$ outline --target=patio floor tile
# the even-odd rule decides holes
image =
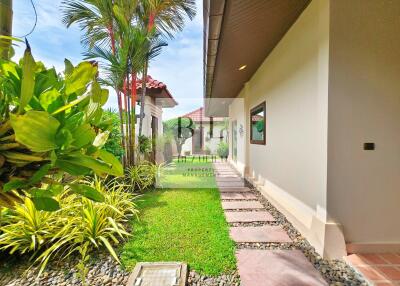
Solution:
[[[381,264],[388,264],[386,260],[383,259],[380,255],[372,254],[361,254],[360,256],[365,259],[367,263],[372,265]]]
[[[376,253],[372,254],[353,254],[346,257],[345,260],[350,264],[368,280],[374,285],[400,285],[400,254],[396,253]]]
[[[386,280],[386,278],[373,267],[369,266],[360,266],[356,268],[366,277],[364,278],[366,278],[371,281],[378,280]]]
[[[260,202],[256,201],[231,201],[227,202],[222,202],[222,208],[225,210],[244,209],[262,209],[264,208],[262,204]]]
[[[227,222],[231,223],[238,222],[268,222],[275,221],[275,220],[270,213],[265,211],[253,212],[249,211],[251,212],[225,212],[225,215]]]
[[[378,266],[377,268],[379,271],[380,272],[384,274],[388,279],[393,280],[400,280],[400,269],[392,266]]]
[[[328,285],[318,272],[306,258],[300,250],[258,250],[242,249],[237,251],[238,267],[242,286],[323,286]]]
[[[233,240],[238,243],[245,242],[263,243],[272,242],[292,242],[292,241],[287,234],[283,228],[279,226],[263,226],[259,227],[230,227],[230,234]]]
[[[248,193],[233,192],[229,192],[227,193],[221,193],[221,199],[226,200],[251,200],[249,199],[255,200],[257,199],[256,195],[252,193],[248,192]]]
[[[379,255],[385,260],[392,264],[396,264],[400,265],[400,255],[392,253],[387,253]]]
[[[229,188],[222,188],[218,190],[222,193],[241,192],[251,192],[251,190],[247,187],[231,187]]]

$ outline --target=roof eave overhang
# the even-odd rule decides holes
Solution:
[[[236,0],[203,0],[204,28],[204,49],[203,53],[204,67],[204,93],[206,114],[210,116],[227,116],[229,103],[238,96],[245,83],[249,81],[258,68],[279,42],[308,5],[311,0],[278,0],[260,1],[254,0],[250,1]],[[244,64],[247,68],[239,70]]]
[[[204,25],[203,48],[204,46],[203,55],[203,64],[204,70],[203,74],[204,78],[203,83],[204,92],[204,96],[206,99],[211,97],[212,87],[217,56],[221,30],[223,20],[225,5],[226,0],[203,0],[203,17]],[[207,106],[207,99],[205,104]]]

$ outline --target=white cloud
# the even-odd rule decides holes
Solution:
[[[202,0],[197,0],[197,15],[193,21],[188,21],[183,32],[177,34],[175,39],[169,41],[168,46],[164,48],[162,54],[151,63],[150,74],[155,78],[167,84],[168,88],[179,104],[175,109],[165,109],[165,118],[183,114],[191,111],[202,105],[203,86],[202,81],[202,43],[203,26]],[[48,66],[53,66],[61,72],[64,68],[64,57],[69,59],[77,64],[82,58],[83,49],[80,44],[81,31],[75,26],[68,29],[64,27],[61,21],[62,14],[60,8],[61,0],[34,0],[38,14],[38,22],[34,33],[28,37],[35,59],[43,61]],[[27,33],[32,28],[34,21],[34,14],[29,0],[16,0],[14,4],[14,11],[13,34],[19,36]],[[111,92],[107,106],[116,108],[117,104],[115,93]],[[24,47],[22,46],[16,50],[17,54],[15,58],[22,55]]]

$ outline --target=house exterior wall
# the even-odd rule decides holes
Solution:
[[[245,124],[245,148],[239,148],[237,168],[241,171],[245,168],[247,177],[261,190],[263,194],[275,204],[316,248],[323,255],[327,242],[326,234],[331,227],[327,224],[327,140],[328,98],[329,42],[329,0],[313,0],[245,86],[240,95],[244,100],[244,116],[239,115],[239,106],[231,105],[230,116]],[[249,119],[250,109],[265,101],[266,103],[266,145],[250,144]],[[339,245],[335,245],[335,251],[329,256],[341,256],[346,249],[342,238]],[[341,238],[339,229],[334,224],[332,233],[336,237]],[[246,167],[239,166],[246,161]]]
[[[224,128],[224,124],[219,122],[213,122],[213,138],[210,138],[210,125],[207,121],[202,123],[203,129],[203,151],[207,150],[207,146],[212,154],[216,154],[219,142],[221,141],[219,137],[220,135],[220,131]],[[193,138],[191,137],[186,140],[182,147],[182,156],[183,154],[184,156],[185,152],[190,152],[192,155],[192,142]],[[226,138],[223,140],[226,142]],[[224,136],[226,137],[226,133],[224,133],[225,135]]]
[[[229,144],[229,161],[239,172],[243,176],[245,176],[247,163],[246,160],[247,157],[246,154],[247,149],[246,144],[247,144],[246,129],[247,124],[246,119],[246,114],[244,96],[245,91],[243,89],[238,98],[234,99],[232,103],[229,107]],[[237,142],[237,156],[236,161],[233,157],[233,148],[232,144],[234,140],[233,141],[233,137],[232,126],[234,121],[236,121],[237,127],[237,134],[236,138]],[[242,125],[243,130],[243,134],[238,133]]]
[[[400,251],[400,229],[398,225],[400,194],[400,70],[400,1],[382,0],[313,0],[253,76],[230,106],[230,123],[236,120],[238,125],[243,124],[245,131],[243,138],[238,135],[238,153],[236,162],[230,156],[230,162],[261,190],[265,196],[278,207],[322,255],[333,258],[346,255],[346,247],[350,252]],[[266,101],[266,145],[250,145],[250,109]],[[365,142],[376,143],[376,150],[369,151],[362,150]]]
[[[333,221],[337,220],[342,224],[346,240],[351,244],[350,251],[392,251],[394,246],[399,252],[400,238],[400,229],[398,220],[400,213],[400,64],[400,1],[382,0],[331,0],[331,9],[329,89],[328,200],[328,211]],[[377,150],[371,151],[363,150],[364,142],[374,142]]]
[[[145,105],[144,110],[145,116],[143,122],[143,135],[150,137],[152,136],[152,130],[151,126],[152,120],[152,116],[154,116],[158,118],[158,135],[162,135],[163,133],[162,116],[162,107],[158,105],[157,105],[155,100],[149,96],[145,96]],[[135,130],[139,130],[138,127],[138,121],[137,123],[137,129]],[[139,110],[138,108],[137,114],[139,114]]]

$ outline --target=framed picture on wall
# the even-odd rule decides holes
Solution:
[[[252,144],[256,144],[265,145],[266,143],[266,103],[264,102],[260,104],[251,109],[250,114],[250,143]]]

